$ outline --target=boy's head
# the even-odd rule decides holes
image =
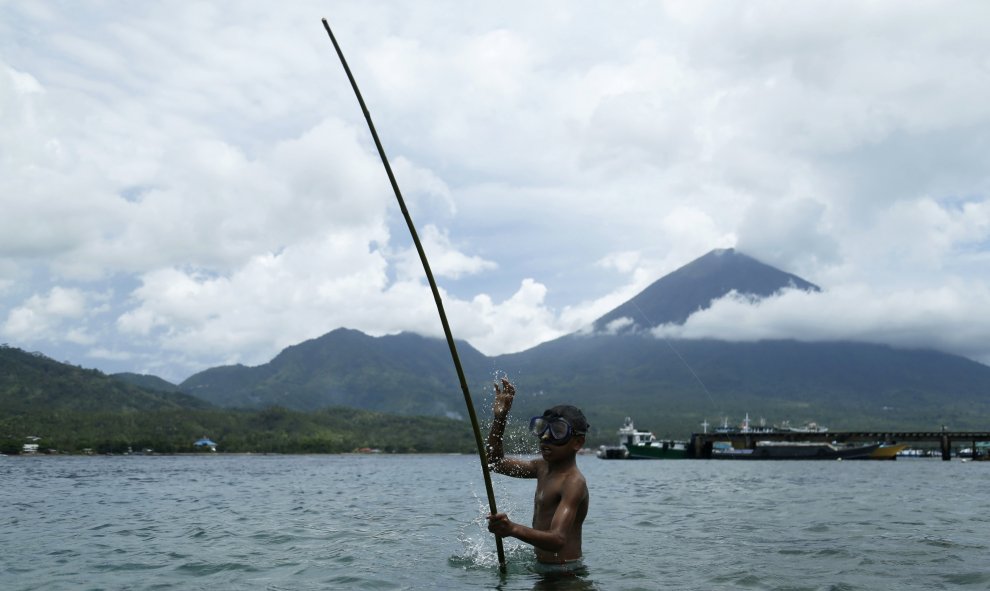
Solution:
[[[576,407],[571,405],[558,405],[544,411],[543,415],[544,419],[562,418],[566,420],[570,425],[575,435],[585,435],[590,427],[582,411]]]
[[[570,449],[572,454],[578,452],[584,444],[585,436],[589,426],[585,417],[579,409],[570,405],[559,405],[545,410],[542,416],[531,418],[530,429],[543,443],[550,444],[550,448]]]

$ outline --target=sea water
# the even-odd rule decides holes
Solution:
[[[259,456],[215,454],[190,456],[0,457],[0,589],[7,591],[77,589],[501,589],[676,589],[872,590],[877,589],[990,589],[990,463],[930,460],[798,462],[665,461],[608,461],[580,455],[579,466],[586,475],[592,500],[584,531],[585,574],[572,579],[556,579],[537,573],[529,547],[506,538],[507,572],[499,572],[492,536],[484,529],[487,500],[477,456],[375,455]],[[534,482],[493,475],[499,509],[524,524],[531,520]]]

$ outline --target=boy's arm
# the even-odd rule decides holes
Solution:
[[[580,505],[586,493],[585,480],[581,477],[568,479],[563,488],[561,500],[553,516],[549,530],[539,530],[510,521],[505,513],[500,513],[488,517],[489,521],[489,531],[501,537],[514,537],[539,549],[550,552],[560,551],[566,545],[568,532],[570,532],[578,515]]]
[[[513,385],[506,379],[502,377],[500,389],[499,384],[495,384],[495,391],[494,416],[490,432],[487,441],[487,457],[490,469],[498,473],[520,478],[535,478],[537,474],[535,462],[513,458],[506,458],[504,454],[503,438],[509,412],[515,392]]]

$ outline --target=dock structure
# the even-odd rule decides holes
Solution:
[[[688,449],[688,457],[699,459],[711,459],[715,442],[728,442],[736,449],[753,449],[758,441],[845,443],[926,443],[939,448],[944,461],[950,460],[953,445],[971,445],[975,451],[977,442],[990,442],[990,431],[952,431],[943,430],[930,432],[918,431],[873,431],[839,432],[750,431],[699,433],[692,433]]]

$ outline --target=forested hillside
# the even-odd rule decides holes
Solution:
[[[386,452],[472,452],[477,449],[468,423],[441,417],[413,417],[343,408],[325,408],[311,413],[276,407],[247,411],[218,408],[188,394],[164,392],[168,383],[158,379],[146,379],[158,390],[149,390],[99,372],[57,362],[42,355],[7,346],[0,348],[0,453],[19,454],[28,438],[43,451],[52,450],[58,453],[113,453],[142,452],[147,449],[157,453],[195,452],[194,442],[205,435],[217,443],[220,451],[228,452],[283,453],[340,453],[362,448],[376,448]]]

